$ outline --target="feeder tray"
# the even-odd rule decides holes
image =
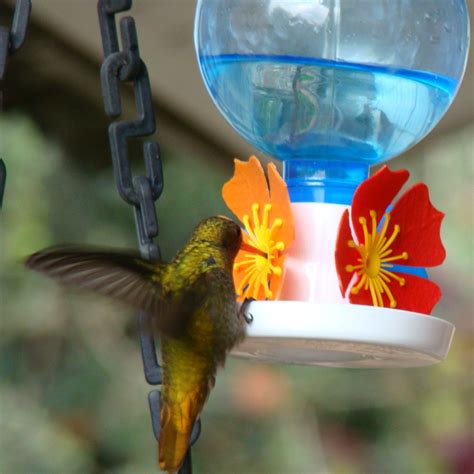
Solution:
[[[264,361],[347,368],[400,368],[426,366],[440,362],[445,359],[448,353],[455,329],[453,325],[447,321],[432,316],[400,310],[358,305],[313,303],[290,301],[255,301],[248,308],[254,319],[248,328],[246,340],[235,349],[232,355]]]

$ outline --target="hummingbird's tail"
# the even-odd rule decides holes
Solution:
[[[211,388],[207,382],[198,386],[193,390],[185,393],[175,394],[173,402],[162,399],[160,418],[159,461],[160,469],[173,473],[179,469],[183,462],[187,452],[193,425],[202,409]]]

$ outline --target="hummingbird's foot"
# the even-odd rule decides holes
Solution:
[[[252,314],[248,312],[248,308],[251,303],[256,300],[253,298],[245,298],[245,299],[242,304],[239,311],[239,316],[243,317],[243,318],[247,324],[251,324],[253,322],[254,318]]]

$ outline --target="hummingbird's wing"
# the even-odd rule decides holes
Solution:
[[[44,274],[57,281],[64,286],[91,290],[100,294],[109,296],[147,311],[152,311],[154,307],[154,300],[159,297],[159,286],[153,284],[154,275],[159,273],[159,264],[153,264],[142,259],[136,253],[122,250],[118,251],[93,247],[55,246],[40,251],[28,257],[25,263],[26,267]]]
[[[177,335],[198,303],[198,295],[195,285],[184,286],[179,293],[166,286],[165,276],[167,263],[153,263],[143,260],[136,252],[92,247],[62,246],[55,246],[40,251],[28,257],[25,263],[26,267],[44,274],[65,286],[90,290],[102,295],[108,296],[146,312],[151,316],[155,326],[159,331],[168,335]]]

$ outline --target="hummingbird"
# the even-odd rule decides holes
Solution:
[[[203,407],[214,384],[217,367],[223,366],[228,352],[245,337],[247,323],[251,322],[251,315],[247,314],[248,301],[239,306],[236,299],[232,273],[234,259],[242,244],[242,232],[239,226],[228,218],[217,216],[205,219],[195,228],[186,244],[169,263],[146,261],[133,251],[121,251],[91,247],[57,246],[44,249],[26,258],[26,267],[45,274],[65,286],[82,288],[106,295],[144,311],[149,315],[153,330],[157,332],[161,343],[162,377],[158,458],[160,469],[175,473],[183,463],[188,448],[192,428]]]

